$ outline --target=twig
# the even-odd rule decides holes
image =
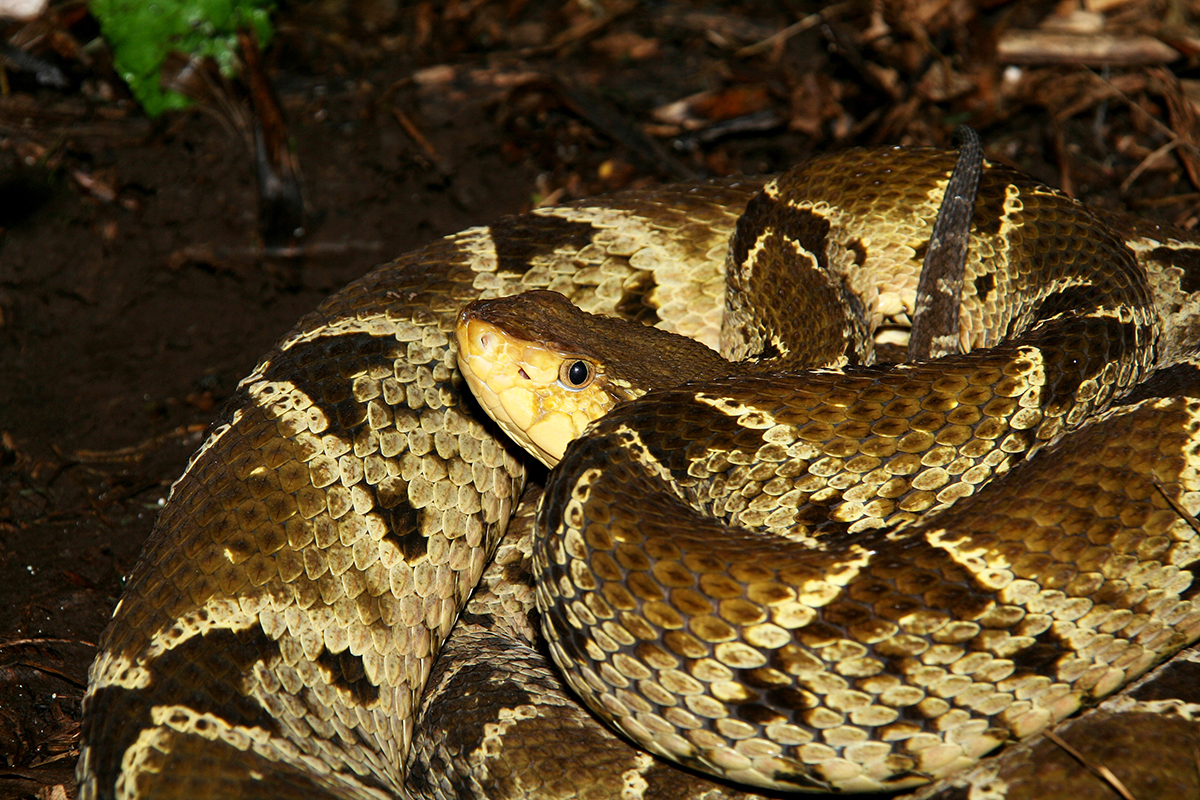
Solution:
[[[97,644],[85,640],[77,639],[47,638],[34,638],[30,639],[17,639],[0,642],[0,649],[16,646],[52,644],[79,644],[94,649]]]
[[[57,668],[34,662],[27,656],[22,656],[18,648],[29,646],[38,646],[59,644],[66,645],[81,645],[91,650],[97,648],[94,643],[82,640],[77,640],[53,638],[36,638],[32,639],[18,639],[0,642],[0,654],[4,654],[5,650],[18,649],[18,653],[6,657],[13,659],[4,661],[5,666],[17,664],[55,677],[80,689],[86,689],[86,680],[81,681]]]
[[[1134,796],[1116,776],[1105,765],[1094,765],[1077,750],[1050,729],[1043,733],[1047,738],[1074,758],[1090,772],[1110,785],[1123,800],[1137,800]]]
[[[741,48],[733,54],[739,58],[755,55],[770,49],[795,35],[811,28],[853,7],[857,3],[851,2],[844,2],[827,7],[818,12],[811,14],[758,42]]]
[[[1157,479],[1152,479],[1152,483],[1164,499],[1181,518],[1185,520],[1194,531],[1200,534],[1200,521],[1190,513],[1176,500],[1167,494],[1166,490]]]
[[[81,690],[87,689],[87,680],[80,681],[74,678],[61,671],[54,668],[22,660],[19,664],[28,668],[57,678]]]
[[[1119,66],[1152,65],[1169,63],[1179,58],[1180,52],[1156,38],[1145,35],[1119,36],[1104,34],[1083,35],[1054,33],[1042,31],[1011,30],[1003,34],[996,45],[996,58],[1000,63],[1015,64],[1081,64],[1090,66],[1111,65]]]
[[[1170,152],[1184,142],[1177,138],[1164,144],[1145,157],[1130,173],[1121,184],[1119,191],[1124,194],[1145,170],[1160,157]]]
[[[252,110],[251,120],[254,145],[253,151],[260,198],[259,230],[265,244],[272,246],[293,245],[307,234],[301,172],[298,155],[290,148],[290,138],[282,109],[259,56],[259,47],[253,29],[247,28],[238,32],[239,52],[243,65],[242,78],[246,85]]]
[[[72,747],[66,751],[40,759],[34,761],[28,764],[28,768],[33,769],[42,767],[54,762],[69,758],[77,758],[79,754],[78,748]],[[48,796],[52,799],[60,795],[52,794]],[[60,796],[66,797],[65,792]],[[61,784],[60,786],[55,788],[61,788]]]
[[[1088,69],[1087,73],[1096,81],[1100,83],[1125,102],[1129,108],[1141,114],[1144,118],[1148,122],[1161,133],[1173,140],[1177,141],[1196,154],[1200,156],[1200,148],[1177,135],[1169,126],[1159,120],[1139,105],[1130,97],[1113,83],[1092,71]]]
[[[398,108],[392,107],[392,113],[407,133],[424,151],[431,161],[440,166],[442,158],[432,144],[406,114]]]
[[[1176,76],[1168,70],[1159,68],[1148,70],[1149,86],[1158,91],[1166,102],[1170,127],[1177,137],[1191,146],[1177,152],[1177,157],[1182,163],[1193,186],[1200,187],[1200,161],[1196,157],[1197,131],[1200,125],[1195,106],[1185,96],[1182,84]]]
[[[601,16],[572,27],[556,35],[549,43],[516,51],[515,55],[521,58],[525,58],[554,53],[597,34],[617,19],[635,10],[640,4],[634,0],[622,0],[616,3]]]
[[[566,83],[553,77],[540,77],[515,86],[509,97],[510,103],[518,92],[548,92],[562,104],[564,108],[604,135],[628,148],[633,155],[652,167],[666,171],[678,180],[693,180],[700,176],[689,165],[675,156],[664,146],[650,137],[639,127],[631,125],[622,113],[597,94],[582,88],[574,88]]]
[[[63,453],[54,448],[62,456],[79,463],[112,463],[141,461],[146,455],[175,440],[181,440],[204,430],[205,425],[187,425],[178,427],[166,433],[155,436],[133,445],[111,450],[78,450],[70,454]]]
[[[357,252],[377,252],[383,250],[383,242],[379,240],[352,240],[341,242],[312,242],[290,245],[219,248],[209,243],[182,247],[169,255],[166,261],[170,269],[178,269],[188,263],[214,264],[226,260],[254,260],[262,258],[292,259],[309,257],[313,258]]]
[[[1196,201],[1200,199],[1200,192],[1186,192],[1173,195],[1166,195],[1161,197],[1145,198],[1140,198],[1133,200],[1133,205],[1140,208],[1155,208],[1165,206],[1177,205]]]
[[[1069,152],[1067,148],[1065,135],[1062,126],[1057,118],[1052,118],[1055,149],[1055,154],[1059,172],[1059,188],[1069,197],[1074,199],[1076,195],[1071,173]]]
[[[908,363],[915,363],[943,355],[961,353],[959,309],[969,244],[969,234],[981,177],[984,169],[984,156],[979,136],[965,124],[956,131],[960,141],[959,155],[945,189],[929,239],[929,243],[918,283],[909,342]]]

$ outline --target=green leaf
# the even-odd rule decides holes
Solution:
[[[268,44],[272,34],[269,15],[275,4],[273,0],[91,0],[91,9],[113,51],[115,67],[149,115],[155,116],[166,110],[186,107],[190,102],[183,94],[160,88],[160,74],[167,53],[178,50],[188,56],[213,57],[224,74],[230,75],[236,66],[237,32],[240,28],[254,29],[260,45]]]

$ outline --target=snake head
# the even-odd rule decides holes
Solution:
[[[560,294],[552,291],[533,291],[514,296],[473,301],[460,312],[456,331],[459,368],[481,406],[513,440],[549,467],[556,465],[570,442],[581,435],[587,426],[621,402],[634,399],[654,389],[678,385],[699,372],[706,375],[730,366],[713,351],[693,340],[633,322],[585,313]]]

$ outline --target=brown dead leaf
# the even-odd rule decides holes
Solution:
[[[52,786],[44,786],[39,789],[37,795],[38,800],[68,800],[68,796],[64,784],[56,784]]]
[[[790,101],[790,113],[789,128],[814,137],[819,135],[829,121],[845,116],[845,111],[839,102],[839,85],[828,76],[806,73],[797,83],[793,89]]]
[[[771,105],[771,95],[764,85],[742,85],[719,91],[702,92],[657,108],[651,112],[652,118],[659,122],[676,125],[688,130],[696,130],[712,123],[732,119],[763,110]]]
[[[933,102],[945,102],[969,94],[976,86],[976,82],[949,66],[945,60],[936,60],[930,66],[916,86],[916,90],[927,99]]]
[[[630,31],[622,31],[608,34],[593,41],[590,46],[592,50],[606,55],[613,59],[634,61],[647,59],[658,55],[659,48],[657,39],[644,37]]]

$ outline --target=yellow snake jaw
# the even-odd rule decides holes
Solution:
[[[519,339],[493,324],[470,316],[469,311],[463,311],[456,329],[459,368],[468,385],[484,410],[514,441],[548,467],[557,465],[569,443],[581,435],[588,424],[607,413],[625,393],[607,385],[603,375],[592,374],[589,384],[578,389],[566,388],[560,377],[564,367],[578,358],[540,344]]]

